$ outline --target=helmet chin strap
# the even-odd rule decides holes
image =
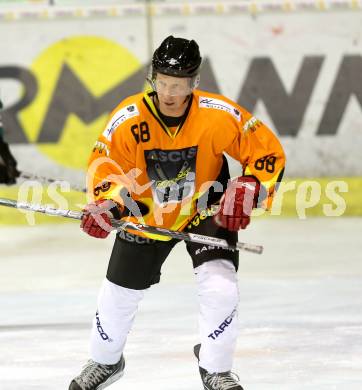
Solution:
[[[186,103],[191,97],[192,93],[188,95],[185,97],[185,99],[183,103]]]

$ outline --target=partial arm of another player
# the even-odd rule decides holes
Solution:
[[[3,136],[3,126],[2,122],[1,113],[0,114],[0,183],[6,184],[10,185],[16,183],[16,179],[19,175],[17,168],[17,163],[9,148],[8,144],[4,141]],[[0,109],[3,107],[0,101]]]
[[[219,212],[215,215],[214,219],[217,224],[232,231],[246,228],[250,222],[250,216],[253,208],[262,206],[266,208],[270,207],[277,184],[282,179],[285,163],[285,155],[282,147],[278,139],[270,129],[246,111],[243,111],[243,120],[240,127],[240,131],[238,136],[233,143],[225,151],[234,158],[240,161],[243,166],[243,176],[238,177],[230,181],[226,190],[221,200]]]

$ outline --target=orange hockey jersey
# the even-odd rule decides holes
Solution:
[[[207,195],[211,193],[222,195],[226,185],[224,152],[241,163],[240,174],[255,176],[263,186],[267,195],[265,204],[270,205],[276,183],[281,179],[285,162],[285,155],[278,140],[271,130],[244,109],[223,96],[202,91],[194,90],[185,120],[172,132],[163,122],[157,111],[152,98],[154,92],[148,91],[129,97],[120,103],[111,114],[108,124],[96,143],[90,158],[87,179],[89,194],[93,200],[112,199],[124,204],[132,199],[148,206],[147,212],[137,222],[178,230],[184,229],[200,207],[205,208],[207,204]],[[167,240],[167,237],[138,233],[156,239]]]

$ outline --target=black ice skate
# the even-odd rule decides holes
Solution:
[[[220,373],[209,373],[201,367],[199,367],[199,370],[203,385],[205,390],[243,390],[242,386],[238,382],[238,377],[234,374],[229,371]],[[194,346],[194,353],[199,361],[199,355],[201,344],[197,344],[199,345]]]
[[[102,390],[116,381],[123,375],[125,365],[125,361],[123,355],[117,364],[111,365],[106,365],[98,363],[90,359],[83,368],[81,373],[76,377],[72,381],[69,387],[69,390]]]

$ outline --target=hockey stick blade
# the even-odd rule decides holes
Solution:
[[[230,244],[224,239],[197,234],[181,232],[159,227],[141,224],[128,221],[116,220],[112,219],[111,221],[113,228],[118,230],[137,231],[174,238],[174,239],[199,243],[231,250],[241,250],[259,254],[263,253],[263,247],[259,245],[255,245],[241,242],[238,242],[234,245]],[[18,202],[14,200],[4,198],[0,198],[0,205],[8,207],[41,213],[54,216],[59,216],[72,219],[81,220],[83,213],[78,211],[57,209],[43,205],[30,204],[25,202]]]

